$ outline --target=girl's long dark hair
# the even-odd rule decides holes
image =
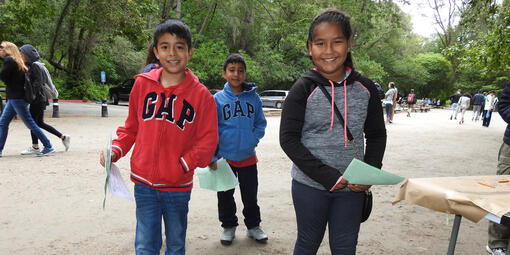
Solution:
[[[315,31],[317,26],[322,23],[325,22],[338,25],[341,29],[345,37],[349,40],[352,36],[352,31],[350,23],[350,18],[347,14],[337,10],[326,10],[315,17],[310,25],[307,42],[307,49],[312,42],[315,35]],[[353,62],[350,50],[347,54],[346,60],[343,65],[348,67],[353,68]]]

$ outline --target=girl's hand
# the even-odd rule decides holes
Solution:
[[[104,168],[105,164],[105,151],[103,151],[105,150],[101,151],[100,156],[100,163]],[[111,158],[111,162],[115,162],[118,158],[118,156],[116,152],[112,150]]]
[[[342,179],[334,188],[334,190],[339,190],[344,188],[349,185],[349,183],[346,179]]]
[[[354,184],[350,184],[349,183],[348,188],[351,190],[355,192],[360,192],[368,190],[371,186],[372,185],[364,185]]]
[[[211,163],[210,162],[209,167],[213,170],[217,170],[217,162],[215,161]]]

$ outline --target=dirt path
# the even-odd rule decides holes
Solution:
[[[50,137],[58,151],[53,156],[41,158],[18,155],[30,142],[29,133],[20,121],[12,122],[8,139],[0,163],[0,254],[134,254],[135,204],[115,197],[108,196],[106,210],[102,210],[104,174],[98,163],[98,151],[105,146],[109,134],[125,121],[122,114],[105,118],[90,116],[65,116],[59,119],[48,118],[47,122],[73,137],[70,152],[63,152],[63,147],[56,137]],[[434,110],[427,113],[415,113],[410,119],[403,114],[397,114],[394,123],[388,126],[388,142],[383,169],[407,177],[419,177],[481,175],[495,174],[497,154],[506,124],[495,114],[490,129],[471,122],[471,112],[466,112],[467,120],[464,126],[449,120],[449,112],[445,110]],[[262,215],[262,227],[270,237],[267,245],[260,245],[245,237],[246,230],[242,224],[238,229],[237,236],[232,246],[224,247],[219,243],[220,227],[217,217],[216,194],[211,191],[200,189],[197,180],[191,197],[187,243],[187,254],[291,254],[296,234],[295,216],[290,193],[290,162],[281,149],[278,142],[279,116],[268,117],[268,129],[258,148],[259,161],[259,198]],[[390,205],[399,186],[379,186],[373,188],[375,203],[371,217],[362,227],[359,238],[358,254],[445,254],[453,221],[453,215],[447,215],[416,206],[404,201],[394,206]],[[487,241],[487,221],[483,220],[476,224],[463,219],[457,243],[457,254],[485,254],[484,247]],[[128,181],[129,169],[129,160],[125,157],[119,163],[124,179]],[[327,234],[318,254],[329,254]],[[237,191],[238,212],[243,211]],[[113,109],[127,113],[127,107]],[[127,182],[132,192],[132,184]],[[242,223],[242,215],[238,215]]]

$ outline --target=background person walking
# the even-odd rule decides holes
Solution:
[[[485,104],[483,114],[483,121],[482,126],[489,127],[492,115],[492,112],[494,108],[495,99],[496,99],[495,95],[493,90],[491,90],[487,96],[485,98]]]
[[[69,150],[71,136],[63,134],[53,127],[44,122],[44,112],[48,104],[48,98],[41,98],[41,99],[31,103],[29,109],[31,116],[39,127],[60,138],[65,148],[65,152]],[[32,83],[37,83],[41,86],[43,86],[45,73],[48,70],[43,70],[44,64],[40,63],[42,67],[38,64],[35,63],[39,61],[40,56],[37,50],[31,44],[27,44],[20,47],[20,51],[27,66],[29,67],[30,79]],[[38,138],[34,132],[30,130],[32,141],[32,145],[20,153],[23,155],[37,154],[39,151]]]
[[[473,121],[477,122],[479,118],[482,111],[482,108],[485,97],[484,96],[482,93],[482,90],[479,90],[473,97],[473,114],[472,121]]]
[[[450,99],[452,103],[451,107],[452,111],[450,118],[451,121],[453,117],[456,121],[457,120],[458,108],[458,102],[462,95],[461,93],[461,89],[459,89],[456,94],[451,95],[449,99]]]
[[[24,89],[25,79],[25,74],[28,70],[16,45],[10,42],[4,41],[0,43],[0,58],[4,59],[4,64],[2,69],[0,72],[0,78],[6,85],[6,97],[8,100],[4,110],[0,118],[0,157],[2,156],[2,152],[8,135],[8,128],[10,123],[16,114],[22,120],[26,127],[30,129],[44,145],[44,149],[36,155],[41,156],[47,155],[55,151],[48,139],[36,124],[28,110],[28,102],[24,99],[25,93]]]
[[[397,91],[394,87],[394,83],[392,82],[391,81],[388,85],[388,90],[385,94],[385,99],[383,100],[384,106],[385,104],[386,118],[386,123],[392,123],[392,107],[395,101],[396,95],[397,95]]]
[[[459,99],[458,106],[459,110],[457,110],[461,112],[461,119],[459,122],[459,124],[463,124],[464,122],[464,115],[466,110],[470,105],[470,103],[471,99],[469,94],[467,93],[466,93]]]
[[[413,107],[417,100],[414,92],[414,88],[413,90],[412,88],[408,96],[406,101],[407,103],[408,108],[407,111],[407,117],[411,117],[411,112],[413,111]]]

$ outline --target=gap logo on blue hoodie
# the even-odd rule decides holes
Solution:
[[[256,92],[256,86],[252,83],[243,83],[243,92],[237,95],[232,90],[227,82],[224,86],[224,89],[214,95],[216,103],[218,118],[219,143],[216,157],[220,157],[235,161],[240,161],[255,155],[255,148],[265,133],[265,129],[267,124],[262,108],[262,104],[260,98]]]

